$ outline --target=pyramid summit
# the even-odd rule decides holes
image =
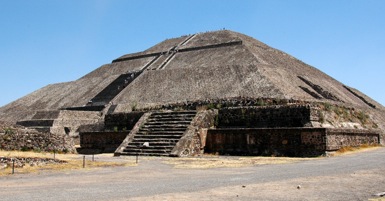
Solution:
[[[383,142],[383,135],[385,128],[385,108],[374,100],[357,90],[343,84],[317,69],[281,51],[243,34],[227,30],[217,31],[188,35],[166,40],[142,52],[127,54],[115,59],[109,64],[104,65],[75,81],[48,85],[1,108],[0,109],[0,121],[15,123],[60,135],[69,135],[77,138],[84,128],[84,134],[93,131],[119,130],[128,132],[123,140],[131,144],[135,135],[135,126],[140,120],[144,124],[149,121],[144,116],[165,111],[197,111],[196,116],[187,112],[185,116],[192,115],[191,122],[203,111],[215,110],[214,114],[203,116],[216,117],[215,125],[205,126],[212,129],[214,134],[204,134],[204,137],[222,135],[228,131],[218,132],[226,128],[252,128],[256,129],[285,127],[290,128],[297,127],[327,129],[346,129],[335,133],[347,133],[347,128],[353,133],[362,133],[354,139],[348,139],[355,143],[364,142],[363,133],[378,134],[378,142]],[[191,154],[192,145],[182,141],[187,136],[185,132],[177,143],[189,148]],[[240,123],[235,120],[240,111],[245,119]],[[118,121],[123,118],[132,123],[128,125]],[[123,148],[128,149],[129,144],[124,144]],[[97,146],[91,143],[85,146]],[[299,112],[304,109],[308,112]],[[287,117],[284,121],[280,118]],[[91,130],[85,129],[92,126]],[[200,142],[202,146],[206,143]],[[212,150],[214,145],[210,144]]]

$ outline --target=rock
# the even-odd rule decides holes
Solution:
[[[381,193],[374,194],[374,196],[380,197],[384,197],[385,196],[385,192],[381,192]]]
[[[1,164],[0,165],[0,169],[2,170],[7,168],[9,166],[5,163]]]

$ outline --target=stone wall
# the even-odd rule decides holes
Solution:
[[[106,130],[115,131],[120,131],[131,130],[144,113],[145,112],[131,112],[129,113],[119,113],[109,114],[105,116],[105,128]]]
[[[0,149],[7,150],[12,150],[31,151],[29,150],[38,151],[45,151],[50,152],[54,151],[59,152],[75,152],[73,139],[66,135],[58,135],[47,133],[41,133],[36,131],[32,129],[12,128],[9,127],[4,129],[0,129]]]
[[[379,144],[379,134],[371,131],[365,130],[359,131],[355,130],[339,129],[315,128],[224,128],[222,129],[212,129],[208,130],[205,149],[205,153],[217,153],[223,155],[245,155],[290,156],[300,157],[307,156],[318,156],[323,154],[327,151],[334,151],[344,146],[358,146],[362,144]]]
[[[84,125],[95,124],[99,122],[102,117],[100,112],[92,111],[77,111],[65,110],[61,110],[59,115],[57,119],[54,120],[52,127],[50,127],[50,132],[55,134],[62,135],[68,135],[76,140],[79,136],[79,127],[80,127]],[[77,139],[76,144],[78,144],[78,140]]]
[[[252,129],[242,128],[233,129],[227,128],[229,129],[211,129],[208,131],[205,149],[205,153],[217,153],[223,155],[245,155],[288,156],[312,156],[321,155],[325,150],[326,145],[323,136],[326,130],[322,128],[268,128]]]
[[[339,149],[343,147],[349,146],[356,147],[362,145],[375,145],[380,144],[379,133],[375,131],[368,130],[346,129],[329,129],[327,130],[326,139],[327,146],[326,149],[328,151],[334,151]]]
[[[131,131],[119,132],[111,132],[105,131],[107,132],[86,132],[80,133],[80,141],[81,149],[78,150],[78,152],[83,153],[89,152],[98,153],[112,153],[116,150],[126,137],[129,133]]]
[[[217,110],[202,110],[204,111],[199,111],[189,126],[184,134],[174,148],[171,153],[172,156],[192,156],[202,154],[206,142],[207,130],[214,126],[215,117],[217,114]]]
[[[310,106],[304,105],[289,105],[285,106],[277,106],[255,107],[241,107],[227,108],[219,109],[216,125],[219,128],[235,128],[239,127],[248,128],[261,128],[284,127],[302,127],[311,126],[310,122],[311,120],[311,110]]]

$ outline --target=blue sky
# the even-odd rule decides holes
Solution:
[[[4,105],[49,84],[75,80],[104,64],[110,63],[114,59],[124,54],[142,51],[166,39],[194,33],[216,30],[224,28],[243,33],[253,37],[273,47],[281,50],[317,68],[349,86],[356,88],[385,105],[385,1],[379,0],[251,0],[238,1],[222,0],[195,0],[191,1],[169,0],[135,0],[0,0],[0,106]]]

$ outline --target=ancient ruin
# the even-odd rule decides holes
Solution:
[[[118,155],[183,156],[191,156],[206,153],[240,155],[315,156],[347,146],[358,146],[364,144],[385,144],[385,108],[374,100],[357,90],[341,83],[317,69],[279,50],[273,48],[248,36],[228,30],[223,30],[183,36],[166,40],[142,52],[124,55],[74,81],[49,85],[0,108],[0,121],[27,127],[48,135],[69,136],[76,145],[80,153],[92,153],[109,152]]]

